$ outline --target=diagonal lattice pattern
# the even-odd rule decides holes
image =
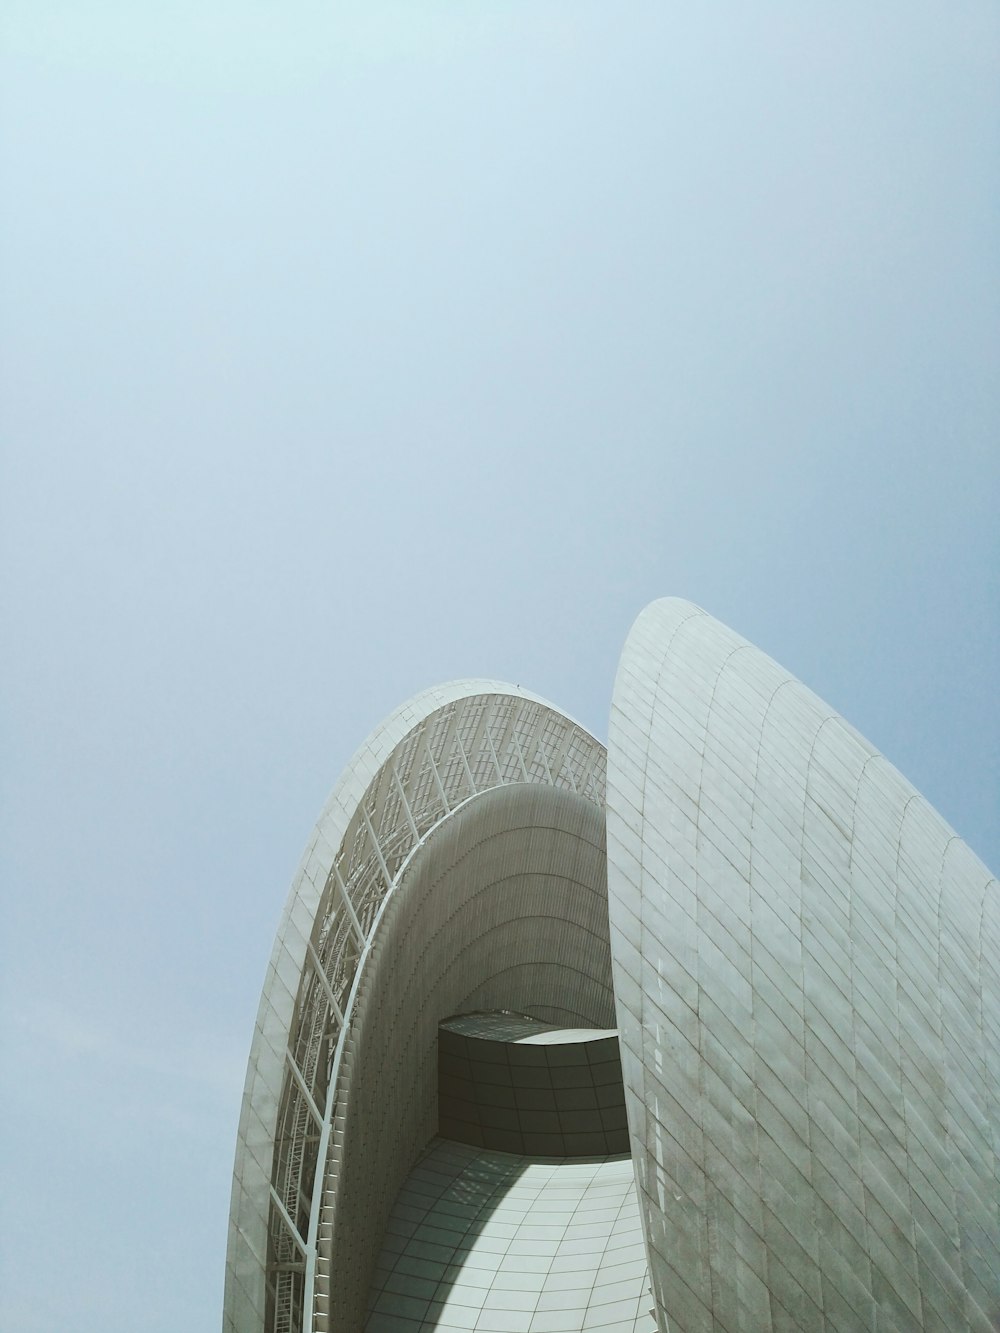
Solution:
[[[583,729],[533,695],[513,687],[478,681],[439,687],[413,699],[390,717],[358,751],[323,811],[289,895],[268,970],[251,1051],[239,1131],[227,1259],[225,1327],[235,1333],[259,1326],[271,1333],[293,1333],[311,1326],[320,1193],[331,1136],[336,1074],[349,1031],[354,984],[380,908],[402,867],[429,832],[475,794],[510,784],[539,784],[579,795],[599,806],[603,805],[605,750]]]

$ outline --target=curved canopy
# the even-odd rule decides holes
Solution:
[[[609,737],[608,806],[609,905],[626,1094],[656,1302],[672,1329],[699,1331],[894,1327],[987,1333],[1000,1308],[1000,973],[1000,897],[996,880],[914,788],[841,717],[767,656],[689,602],[656,601],[639,616],[626,643],[616,680]]]
[[[282,1330],[325,1327],[324,1274],[317,1270],[322,1194],[337,1104],[337,1072],[349,1038],[361,962],[372,941],[382,905],[416,851],[466,800],[510,784],[553,787],[603,811],[605,751],[583,728],[530,692],[495,681],[458,681],[426,691],[399,708],[362,744],[326,803],[290,891],[268,969],[250,1055],[238,1135],[228,1242],[224,1326],[233,1333],[259,1328]]]
[[[620,1207],[639,1211],[660,1333],[770,1333],[779,1329],[857,1328],[989,1333],[1000,1310],[1000,899],[997,881],[917,791],[837,713],[760,651],[692,604],[668,598],[645,609],[628,636],[615,681],[608,752],[572,719],[518,687],[468,680],[429,691],[397,710],[358,751],[324,808],[290,893],[267,974],[247,1075],[234,1174],[224,1322],[228,1333],[356,1333],[376,1261],[384,1279],[372,1328],[388,1329],[399,1273],[386,1257],[389,1218],[417,1229],[405,1252],[419,1258],[423,1222],[409,1218],[409,1184],[450,1161],[458,1173],[433,1209],[452,1209],[479,1169],[456,1145],[420,1156],[438,1129],[438,1022],[460,1013],[509,1009],[559,1027],[617,1028],[635,1187]],[[649,1316],[640,1262],[615,1312],[613,1264],[603,1265],[593,1300],[558,1315],[561,1328],[636,1329]],[[552,1328],[552,1301],[575,1240],[568,1227],[539,1262],[537,1309],[524,1279],[516,1328]],[[413,1332],[454,1325],[456,1259],[448,1249]],[[523,1070],[507,1106],[571,1137],[581,1127],[558,1121],[574,1098],[536,1105]],[[486,1295],[475,1317],[496,1328]]]

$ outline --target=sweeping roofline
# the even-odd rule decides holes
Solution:
[[[353,867],[339,864],[347,842],[362,840],[376,863],[381,897],[388,890],[398,865],[388,867],[389,846],[383,847],[364,807],[366,795],[378,787],[381,776],[390,773],[410,827],[409,848],[417,844],[431,827],[417,827],[404,790],[412,774],[401,780],[393,761],[409,748],[409,762],[423,740],[434,780],[432,825],[472,792],[510,781],[548,781],[576,789],[569,744],[559,760],[566,767],[553,775],[540,738],[532,731],[532,741],[540,747],[544,772],[528,775],[536,756],[524,755],[512,720],[503,737],[514,742],[510,754],[497,755],[493,738],[488,741],[496,771],[478,789],[459,736],[457,744],[464,770],[449,778],[434,761],[427,738],[435,719],[484,701],[483,718],[500,713],[508,700],[517,706],[517,715],[552,720],[588,754],[580,771],[587,785],[597,779],[603,803],[605,748],[588,730],[536,693],[498,680],[466,678],[425,689],[395,709],[357,749],[323,806],[289,891],[269,961],[250,1052],[239,1125],[231,1201],[223,1327],[235,1333],[264,1320],[269,1226],[277,1211],[311,1277],[315,1260],[315,1237],[303,1236],[276,1186],[276,1139],[290,1090],[306,1106],[324,1141],[328,1138],[326,1088],[315,1085],[317,1069],[304,1069],[293,1048],[303,1025],[303,1010],[311,1005],[319,1022],[344,1028],[353,970],[337,996],[328,975],[337,965],[319,957],[332,918],[337,929],[353,933],[356,952],[362,952],[374,918],[348,884]],[[455,745],[454,737],[446,736],[443,743]]]

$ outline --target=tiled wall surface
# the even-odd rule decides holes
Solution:
[[[551,1156],[606,1155],[628,1153],[629,1147],[617,1031],[563,1029],[522,1020],[519,1024],[512,1016],[478,1014],[441,1023],[438,1034],[439,1132],[442,1137],[500,1151]]]
[[[342,1071],[343,1097],[333,1116],[335,1132],[328,1160],[316,1256],[330,1304],[323,1312],[332,1329],[360,1328],[371,1274],[394,1198],[420,1152],[438,1129],[438,1025],[442,1018],[464,1011],[510,1008],[561,1026],[611,1028],[614,1015],[607,920],[606,861],[602,811],[583,797],[541,785],[518,784],[494,789],[472,799],[429,836],[389,899],[364,967]]]
[[[508,690],[494,682],[460,682],[433,688],[406,702],[384,721],[356,752],[328,798],[310,839],[287,900],[270,959],[253,1036],[240,1117],[231,1200],[223,1324],[225,1333],[244,1333],[265,1327],[268,1222],[272,1207],[270,1193],[275,1151],[276,1120],[288,1072],[285,1053],[290,1039],[297,997],[307,965],[307,942],[313,934],[336,859],[365,794],[411,732],[425,724],[437,712],[475,692]]]
[[[655,602],[638,619],[623,653],[614,693],[608,764],[609,893],[616,994],[629,1118],[661,1328],[676,1333],[767,1333],[771,1330],[992,1333],[1000,1326],[1000,978],[1000,897],[996,880],[901,775],[835,713],[763,654],[689,603]]]
[[[598,813],[603,805],[604,748],[570,719],[521,687],[468,679],[435,687],[402,704],[361,746],[338,781],[316,825],[288,897],[269,964],[248,1063],[233,1176],[223,1322],[226,1333],[292,1333],[304,1326],[324,1330],[331,1297],[315,1264],[319,1203],[337,1184],[327,1178],[324,1153],[337,1128],[338,1104],[328,1085],[341,1055],[358,1044],[345,1026],[358,961],[369,940],[380,905],[407,859],[428,833],[471,796],[507,784],[550,787],[579,798]],[[569,946],[549,924],[538,935],[556,949],[541,971],[550,991],[555,977],[568,978],[571,996],[579,969],[560,961]],[[604,882],[603,829],[598,876]],[[610,961],[606,960],[608,1005],[610,1012]],[[309,1293],[314,1274],[317,1282],[314,1307]]]
[[[602,747],[578,726],[525,691],[488,682],[459,682],[427,692],[393,714],[356,755],[317,823],[278,932],[251,1050],[234,1173],[224,1324],[229,1333],[361,1328],[374,1266],[370,1333],[444,1328],[516,1333],[647,1329],[642,1221],[661,1333],[769,1333],[782,1329],[879,1333],[995,1333],[1000,1326],[1000,894],[996,880],[901,775],[835,713],[763,654],[690,604],[665,600],[640,615],[622,655],[611,716],[606,851]],[[637,1194],[629,1160],[537,1162],[439,1140],[407,1175],[437,1127],[437,1025],[448,1013],[517,1008],[555,1026],[618,1027]]]
[[[409,1175],[392,1211],[370,1294],[365,1333],[429,1333],[434,1330],[504,1333],[599,1333],[651,1333],[655,1328],[631,1161],[627,1158],[585,1161],[531,1160],[437,1139]]]

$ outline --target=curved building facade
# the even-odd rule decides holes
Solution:
[[[226,1333],[416,1333],[433,1329],[706,1333],[769,1330],[995,1330],[1000,1314],[1000,906],[997,882],[911,786],[844,721],[775,663],[693,605],[669,598],[641,614],[625,645],[614,690],[608,752],[573,720],[524,690],[471,680],[428,691],[395,712],[356,754],[323,811],[288,898],[266,979],[250,1056],[234,1172],[224,1316]]]

